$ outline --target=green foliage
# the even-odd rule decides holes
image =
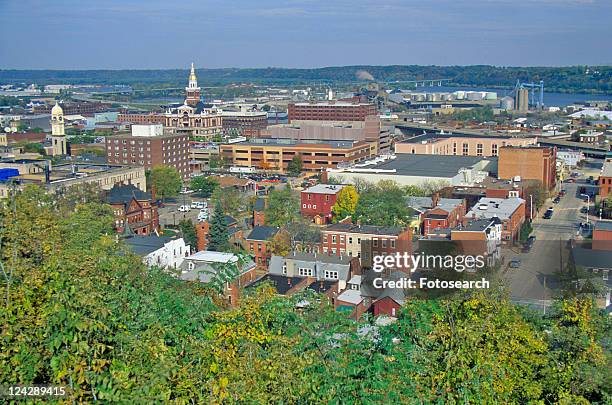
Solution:
[[[480,123],[494,120],[494,116],[492,107],[487,105],[487,106],[462,110],[457,111],[452,114],[452,118],[456,120],[465,121],[474,121]]]
[[[226,251],[229,247],[229,238],[228,227],[225,218],[225,213],[221,205],[218,201],[215,206],[213,215],[210,223],[208,247],[208,250],[215,251]]]
[[[177,196],[181,188],[182,182],[181,178],[178,172],[175,168],[166,166],[156,166],[150,172],[149,179],[147,179],[148,183],[150,178],[150,187],[154,189],[157,197],[163,198],[173,197]]]
[[[245,197],[238,189],[231,187],[223,188],[217,186],[212,194],[212,198],[214,205],[219,205],[224,213],[234,216],[238,216],[241,211],[245,210],[248,203]]]
[[[217,181],[210,177],[200,176],[196,176],[198,177],[193,177],[190,181],[190,185],[191,189],[198,193],[203,197],[207,198],[210,197],[219,185]]]
[[[301,173],[303,169],[303,162],[300,156],[296,154],[288,164],[287,169],[289,174],[293,176],[299,176]]]
[[[73,391],[61,403],[215,403],[496,404],[567,404],[610,403],[611,320],[607,313],[597,310],[589,298],[570,297],[558,302],[546,316],[515,306],[505,295],[492,292],[461,295],[452,300],[408,299],[395,323],[379,327],[367,316],[355,322],[310,290],[283,298],[266,285],[241,291],[238,305],[228,309],[219,296],[227,281],[236,279],[237,266],[221,266],[211,286],[182,281],[158,268],[145,269],[140,258],[112,234],[113,216],[111,207],[75,192],[73,201],[67,192],[60,199],[47,195],[39,188],[30,186],[0,208],[0,384],[51,384],[71,386]]]
[[[299,197],[296,193],[292,191],[290,187],[286,186],[287,187],[277,190],[273,190],[269,193],[268,200],[268,207],[265,212],[267,225],[276,226],[279,227],[292,222],[299,222],[300,214],[300,204]]]
[[[42,155],[46,155],[46,153],[43,144],[34,142],[30,143],[27,143],[23,145],[23,151],[27,153],[37,153]]]
[[[353,217],[354,221],[359,221],[364,224],[384,226],[405,226],[409,224],[411,219],[412,211],[407,205],[405,192],[396,182],[384,180],[375,185],[369,184],[359,186],[364,190],[359,193],[359,200]]]
[[[197,241],[197,236],[195,227],[192,221],[188,219],[184,219],[179,222],[179,228],[181,232],[181,235],[184,240],[186,244],[190,245],[192,251],[196,251]]]
[[[525,242],[529,237],[530,235],[533,230],[531,223],[526,221],[522,225],[520,229],[519,235],[519,239],[521,242]]]

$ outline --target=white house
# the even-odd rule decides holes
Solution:
[[[190,246],[185,244],[184,238],[176,238],[162,237],[154,235],[144,236],[137,235],[126,238],[125,241],[132,249],[134,253],[142,257],[143,261],[147,266],[151,267],[155,266],[163,268],[177,268],[181,266],[185,258],[190,255]]]

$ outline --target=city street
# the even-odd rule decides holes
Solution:
[[[529,253],[522,253],[518,247],[506,252],[506,262],[513,257],[518,257],[522,260],[519,268],[509,268],[504,275],[512,294],[512,298],[518,301],[549,300],[554,296],[554,290],[558,285],[557,272],[566,266],[569,257],[568,240],[577,236],[579,222],[586,222],[586,214],[579,213],[581,208],[586,205],[577,193],[581,183],[566,183],[562,186],[567,192],[558,204],[553,204],[550,199],[544,204],[543,211],[548,207],[554,207],[554,213],[551,219],[542,219],[542,212],[533,222],[533,234],[537,238]]]

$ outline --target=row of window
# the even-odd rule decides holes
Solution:
[[[380,239],[381,247],[386,248],[388,244],[391,248],[395,248],[396,244],[395,239],[385,239],[382,238],[378,239],[371,239],[372,245],[374,247],[378,247]],[[333,234],[331,236],[331,243],[336,244],[338,240],[337,235]],[[339,235],[340,244],[345,244],[345,235]],[[323,233],[323,243],[328,243],[328,235]],[[348,243],[351,244],[353,243],[353,237],[349,236],[348,239]],[[360,244],[361,242],[361,238],[357,238],[357,243]]]

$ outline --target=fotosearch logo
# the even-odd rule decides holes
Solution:
[[[381,272],[387,268],[402,269],[414,272],[419,269],[426,270],[430,269],[449,270],[454,270],[458,272],[462,272],[469,269],[478,270],[483,269],[486,264],[485,256],[479,255],[474,256],[470,255],[437,255],[400,253],[398,252],[394,255],[377,255],[373,257],[372,271]]]

